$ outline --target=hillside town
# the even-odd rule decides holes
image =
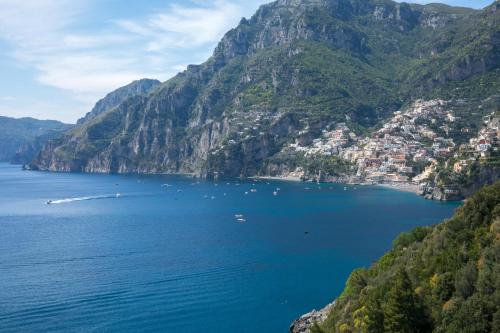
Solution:
[[[412,184],[417,185],[422,183],[431,175],[439,161],[454,158],[459,158],[454,167],[455,172],[459,172],[471,161],[488,155],[492,149],[498,149],[499,139],[499,115],[492,114],[484,118],[484,126],[477,135],[466,144],[458,145],[448,134],[458,119],[443,100],[435,100],[425,101],[419,100],[404,111],[398,111],[377,131],[370,137],[361,138],[351,131],[345,123],[338,124],[333,131],[324,131],[321,138],[314,140],[312,145],[305,147],[295,143],[289,146],[296,151],[304,153],[305,156],[337,156],[352,165],[353,176],[352,181],[359,183]]]

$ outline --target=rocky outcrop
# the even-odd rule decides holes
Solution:
[[[464,184],[459,182],[439,185],[439,186],[435,184],[439,182],[438,178],[434,179],[428,184],[422,187],[419,194],[430,200],[445,201],[452,201],[463,200],[471,195],[479,189],[484,186],[493,184],[500,179],[500,167],[497,165],[491,165],[485,164],[477,166],[477,171],[472,180]]]
[[[336,304],[333,302],[322,309],[318,311],[314,310],[310,312],[303,315],[292,323],[290,327],[290,333],[310,333],[310,328],[315,324],[320,324],[326,320],[332,308]]]

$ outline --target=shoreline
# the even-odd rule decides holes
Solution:
[[[294,176],[254,176],[252,177],[248,177],[248,179],[267,180],[285,181],[294,182],[302,182],[304,181],[300,178],[302,177]]]
[[[297,319],[292,322],[289,328],[289,333],[310,333],[310,329],[316,324],[321,324],[326,321],[330,312],[336,303],[336,299],[332,303],[328,304],[320,310],[313,310],[303,315]]]
[[[418,185],[413,184],[409,183],[392,184],[384,183],[379,183],[374,185],[384,188],[403,192],[412,193],[418,195],[419,195],[420,191],[420,186]]]
[[[384,188],[403,192],[412,193],[419,195],[420,191],[420,186],[415,184],[409,183],[377,183],[373,184],[363,183],[357,184],[346,182],[325,182],[327,183],[353,186],[351,185],[368,186],[376,186]],[[249,177],[249,179],[267,180],[298,182],[302,182],[306,183],[309,181],[304,180],[300,177],[296,176],[256,176],[252,177]]]

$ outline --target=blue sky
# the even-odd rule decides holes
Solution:
[[[91,109],[95,102],[109,92],[134,80],[145,77],[166,80],[192,63],[200,63],[207,59],[223,34],[238,23],[241,17],[250,17],[260,5],[269,1],[263,0],[89,0],[0,0],[0,115],[15,117],[29,116],[44,119],[56,119],[68,122],[73,122]],[[493,0],[442,0],[441,2],[453,5],[481,8],[489,4]],[[426,4],[432,1],[412,1]]]

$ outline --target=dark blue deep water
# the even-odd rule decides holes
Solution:
[[[345,281],[352,269],[368,265],[386,251],[397,234],[419,225],[434,224],[451,215],[456,205],[426,201],[416,195],[374,187],[345,187],[338,185],[317,185],[281,182],[259,182],[255,186],[250,182],[200,182],[178,177],[60,174],[21,171],[19,167],[0,164],[0,332],[286,332],[291,321],[303,313],[326,304],[341,292]],[[245,222],[237,222],[235,214],[244,214]],[[51,205],[45,205],[46,200],[63,200]],[[278,196],[272,195],[277,186],[281,189]],[[79,197],[86,200],[65,200]]]

